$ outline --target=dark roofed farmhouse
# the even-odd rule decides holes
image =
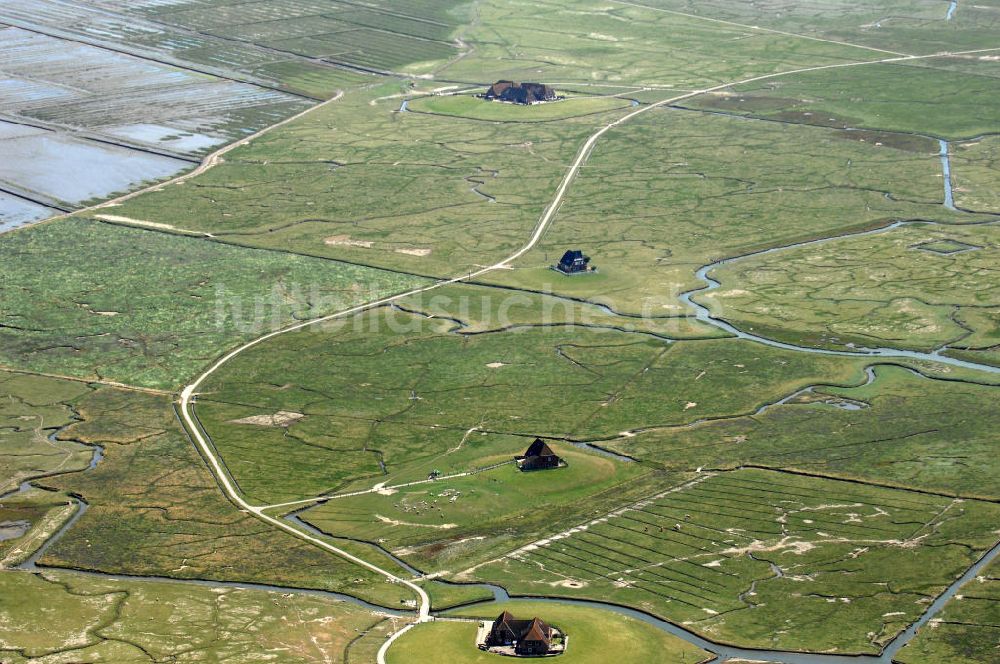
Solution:
[[[581,250],[567,250],[562,257],[556,267],[560,271],[567,274],[572,274],[584,272],[591,270],[589,264],[590,260],[590,256],[585,256]]]
[[[563,460],[553,452],[551,448],[541,438],[536,438],[523,454],[515,457],[519,469],[524,471],[557,468],[563,464]]]
[[[521,655],[544,655],[550,652],[551,642],[556,630],[537,617],[527,620],[518,620],[509,611],[505,611],[494,621],[486,642],[486,647],[492,647],[513,646],[516,654]]]
[[[522,104],[533,104],[548,101],[552,101],[557,98],[555,90],[550,86],[539,83],[502,80],[492,84],[483,97],[488,100],[494,100]]]

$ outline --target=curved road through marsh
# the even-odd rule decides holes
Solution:
[[[418,597],[417,623],[431,620],[429,596],[420,586],[343,550],[283,520],[264,513],[265,507],[251,505],[243,496],[225,469],[207,434],[199,426],[193,413],[198,388],[224,365],[246,351],[274,337],[320,323],[350,316],[411,296],[477,277],[505,267],[511,262],[523,256],[535,247],[552,221],[566,195],[568,189],[589,157],[597,141],[609,131],[648,111],[694,97],[739,85],[815,71],[1000,51],[1000,47],[958,52],[945,52],[919,56],[908,55],[872,60],[813,66],[741,79],[671,97],[637,109],[603,126],[590,136],[581,147],[526,243],[505,259],[474,271],[287,327],[264,335],[240,346],[221,357],[181,392],[179,407],[184,424],[228,499],[241,509],[272,526],[411,589]],[[222,155],[238,146],[245,145],[258,136],[290,122],[339,98],[335,98],[210,155],[198,169],[164,184],[186,180],[214,166]],[[385,664],[385,654],[391,644],[416,623],[411,623],[389,637],[378,652],[377,664]],[[164,185],[160,184],[101,205],[111,205]],[[708,316],[705,320],[719,327],[724,323]],[[824,352],[817,349],[803,349],[812,352]],[[768,340],[761,343],[775,343]]]

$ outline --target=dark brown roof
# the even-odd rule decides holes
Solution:
[[[552,628],[535,616],[530,622],[528,626],[520,640],[523,641],[541,641],[548,644],[551,634]]]
[[[552,628],[543,621],[536,617],[529,620],[517,620],[509,611],[504,611],[495,620],[491,631],[492,635],[509,635],[510,639],[516,641],[541,641],[547,644],[552,636]]]
[[[556,456],[550,447],[541,438],[536,438],[526,450],[523,456],[526,458],[544,456]]]
[[[509,611],[503,611],[494,622],[491,632],[491,634],[500,637],[505,636],[512,640],[519,640],[521,631],[517,623],[522,621],[517,621]]]
[[[488,93],[496,96],[500,96],[508,89],[515,86],[514,82],[501,80],[502,81],[498,81],[491,86]]]

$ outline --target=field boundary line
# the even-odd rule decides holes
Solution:
[[[344,95],[344,90],[339,90],[334,96],[327,100],[312,106],[277,123],[266,127],[250,135],[241,138],[220,148],[204,157],[199,165],[191,170],[169,179],[96,204],[16,227],[6,233],[12,233],[43,224],[61,220],[77,215],[90,213],[115,206],[144,194],[154,192],[166,187],[179,184],[198,176],[224,162],[222,157],[237,148],[245,146],[252,141],[341,99]],[[142,227],[137,224],[121,224],[136,227]]]
[[[2,23],[16,29],[62,41],[79,44],[89,47],[106,51],[177,69],[272,91],[309,101],[316,102],[322,101],[315,97],[267,83],[261,79],[256,79],[248,76],[240,77],[239,72],[232,70],[224,70],[152,52],[144,52],[140,49],[116,45],[97,38],[89,37],[85,34],[76,34],[48,25],[31,23],[9,17],[3,17]],[[169,26],[176,29],[178,26]]]
[[[176,391],[156,389],[128,384],[96,378],[88,378],[36,371],[33,370],[0,365],[0,371],[9,373],[34,376],[81,383],[91,385],[97,385],[125,390],[145,393],[162,396],[169,396],[173,397],[177,395]]]
[[[1000,499],[949,493],[878,482],[856,478],[841,476],[837,476],[791,468],[774,467],[763,464],[750,462],[738,465],[731,468],[704,468],[706,472],[726,473],[741,470],[759,470],[806,478],[843,482],[870,488],[894,491],[898,491],[936,498],[996,504],[1000,504]]]
[[[536,550],[553,542],[570,537],[575,534],[586,530],[591,526],[601,523],[630,511],[647,506],[652,502],[671,494],[683,491],[718,475],[717,471],[705,470],[700,472],[697,476],[666,489],[614,509],[602,515],[577,524],[565,530],[521,546],[496,558],[477,564],[472,567],[457,573],[456,577],[469,574],[481,567],[502,561],[509,558],[517,558],[521,555]]]
[[[610,0],[616,4],[623,5],[705,21],[779,35],[816,41],[899,56],[906,56],[910,54],[869,46],[808,35],[748,24],[743,24],[738,22],[663,8],[645,5],[625,0]]]

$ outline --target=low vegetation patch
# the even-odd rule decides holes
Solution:
[[[597,126],[623,114],[628,101],[599,102],[604,112],[538,123],[471,122],[433,114],[398,112],[403,100],[432,89],[425,83],[417,89],[392,81],[367,90],[349,92],[344,98],[229,153],[224,163],[189,181],[132,199],[116,210],[116,214],[199,232],[209,232],[228,242],[333,258],[427,275],[454,276],[501,259],[521,247],[551,197],[575,152]],[[431,97],[440,103],[463,98],[495,113],[548,113],[565,102],[525,109],[466,97]],[[587,98],[579,103],[596,108]]]
[[[521,548],[497,562],[462,573],[501,583],[513,594],[583,597],[628,604],[679,623],[712,639],[762,648],[849,653],[874,653],[925,610],[926,605],[995,541],[994,524],[1000,510],[995,504],[960,500],[774,472],[749,469],[731,472],[703,473],[628,507]],[[808,628],[818,622],[828,626],[821,631]]]
[[[506,465],[472,475],[330,501],[305,513],[304,518],[326,532],[342,537],[373,541],[425,571],[455,570],[469,565],[504,547],[511,548],[553,529],[554,524],[567,522],[605,506],[612,507],[619,503],[618,495],[631,491],[638,478],[651,472],[638,464],[628,463],[565,445],[550,443],[551,448],[567,463],[563,468],[522,472],[512,462],[514,454],[522,453],[530,439],[522,439],[517,449],[508,443],[505,450],[495,443],[487,448],[492,454],[477,461],[480,466],[499,463]]]
[[[978,217],[944,208],[941,164],[934,141],[925,141],[927,151],[905,146],[876,145],[877,141],[842,130],[775,123],[665,107],[639,116],[604,135],[575,181],[539,246],[517,261],[511,270],[497,271],[483,277],[491,283],[535,290],[549,289],[560,295],[599,300],[620,312],[651,316],[692,313],[679,298],[684,292],[705,286],[695,275],[698,269],[723,258],[884,225],[903,219],[971,221]],[[549,269],[567,249],[582,249],[599,268],[599,273],[563,278]]]
[[[556,661],[568,664],[594,664],[606,662],[612,657],[621,664],[636,664],[657,661],[670,662],[674,664],[697,664],[711,659],[708,653],[637,619],[601,609],[541,602],[512,601],[510,602],[481,604],[451,612],[448,617],[466,619],[460,622],[442,621],[421,625],[407,633],[391,646],[388,655],[388,664],[421,664],[444,661],[460,664],[476,664],[498,661],[498,656],[478,651],[475,644],[477,627],[481,619],[492,620],[505,609],[519,615],[536,616],[557,627],[568,636],[567,649]]]
[[[59,439],[59,431],[75,420],[74,403],[92,391],[87,385],[53,378],[0,371],[0,495],[16,489],[25,480],[54,474],[78,471],[87,467],[93,455],[93,449],[74,441]]]
[[[927,351],[943,347],[976,350],[1000,345],[1000,295],[990,267],[1000,260],[1000,230],[996,225],[955,226],[918,223],[873,235],[853,237],[809,245],[735,261],[715,270],[712,276],[723,283],[717,291],[695,296],[717,315],[746,330],[763,331],[765,335],[802,344],[831,347],[858,346],[886,346]]]
[[[407,108],[411,111],[437,114],[475,120],[482,120],[494,122],[540,122],[556,120],[625,108],[631,105],[630,100],[618,97],[580,96],[532,105],[521,105],[485,100],[476,95],[467,94],[423,97],[410,101]]]
[[[950,147],[953,190],[956,207],[964,209],[989,212],[1000,212],[1000,195],[995,186],[997,174],[997,164],[1000,159],[1000,136],[991,135],[969,141],[952,143]]]
[[[935,664],[939,662],[947,662],[955,664],[976,664],[995,660],[1000,650],[1000,575],[1000,564],[994,562],[978,577],[962,586],[957,595],[946,604],[942,612],[921,629],[915,639],[898,653],[895,660],[903,664]]]
[[[37,371],[115,381],[154,388],[175,389],[218,355],[237,344],[302,319],[314,317],[413,286],[418,279],[360,267],[277,252],[237,248],[203,240],[74,219],[23,229],[3,238],[0,256],[7,278],[0,287],[0,364]]]
[[[455,322],[382,308],[336,325],[275,338],[240,355],[211,377],[200,392],[198,414],[241,487],[254,501],[283,502],[380,482],[422,479],[440,463],[442,471],[463,472],[486,464],[448,452],[469,438],[470,429],[492,432],[489,442],[505,442],[504,447],[478,453],[492,458],[512,448],[503,435],[582,441],[615,439],[621,432],[751,412],[815,382],[851,385],[863,381],[861,360],[794,353],[730,339],[670,342],[648,335],[605,329],[545,327],[471,335],[455,334]],[[281,429],[232,422],[284,410],[305,416]]]
[[[754,415],[719,419],[688,427],[674,427],[652,430],[606,443],[609,448],[677,471],[703,468],[736,468],[749,465],[781,468],[968,497],[1000,499],[995,479],[997,471],[994,430],[1000,425],[1000,414],[980,406],[994,398],[996,387],[957,380],[946,374],[934,381],[901,367],[889,365],[874,367],[872,383],[847,389],[818,386],[796,393]]]
[[[67,572],[48,571],[38,575],[19,572],[0,572],[0,592],[6,600],[0,608],[0,657],[11,664],[21,664],[31,661],[105,661],[149,663],[181,658],[250,663],[270,659],[303,664],[326,661],[332,656],[341,656],[353,638],[381,620],[370,611],[330,598],[300,594],[196,585],[188,583],[104,579]]]
[[[869,65],[863,67],[807,72],[774,80],[736,86],[731,93],[699,97],[696,103],[706,108],[762,117],[774,120],[823,126],[873,129],[932,136],[952,140],[971,138],[994,132],[1000,119],[996,106],[988,102],[993,90],[989,82],[995,68],[993,62],[975,56],[958,61],[959,67],[951,66],[953,62],[945,59],[927,60],[917,63],[893,63]]]
[[[343,561],[234,509],[219,491],[219,487],[182,431],[168,398],[102,388],[75,403],[83,419],[63,432],[65,437],[105,447],[105,457],[96,468],[87,472],[48,478],[45,485],[81,496],[90,505],[85,515],[50,548],[39,564],[133,575],[149,575],[176,578],[250,582],[345,592],[385,606],[399,607],[401,601],[412,597],[409,590],[386,582],[382,576]]]

